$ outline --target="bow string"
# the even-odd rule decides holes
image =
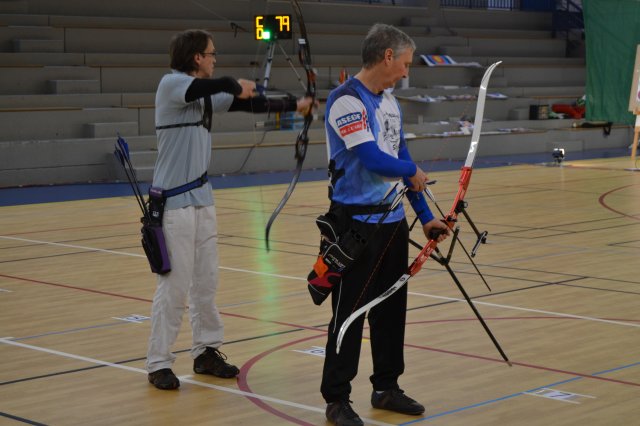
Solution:
[[[300,34],[298,41],[298,57],[301,65],[305,71],[307,81],[306,90],[306,96],[312,98],[312,104],[304,117],[303,127],[297,136],[295,144],[295,152],[296,166],[294,174],[290,183],[286,191],[281,200],[272,214],[265,228],[265,240],[267,252],[270,250],[269,241],[270,230],[276,218],[287,202],[291,195],[299,179],[307,151],[309,141],[308,132],[313,120],[313,104],[316,98],[316,74],[312,67],[310,46],[305,24],[300,6],[297,0],[291,0],[292,7],[298,23]]]

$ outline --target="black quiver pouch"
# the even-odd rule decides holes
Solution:
[[[162,226],[162,220],[166,198],[163,194],[163,189],[152,187],[149,189],[148,210],[148,214],[141,218],[142,225],[141,232],[142,246],[149,262],[151,271],[158,274],[165,274],[171,271],[171,267],[163,231]]]
[[[320,250],[317,260],[308,276],[308,290],[315,305],[321,305],[336,285],[340,284],[343,275],[362,252],[367,243],[366,239],[352,225],[352,220],[347,214],[339,214],[337,219],[332,211],[317,218],[316,223],[321,233]]]

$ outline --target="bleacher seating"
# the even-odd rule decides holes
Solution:
[[[252,17],[257,13],[291,12],[288,0],[262,0],[158,2],[149,0],[131,1],[89,2],[78,0],[0,0],[0,147],[0,187],[92,181],[112,181],[121,177],[113,163],[112,149],[116,133],[126,136],[132,150],[132,158],[142,180],[150,180],[155,157],[154,92],[160,78],[168,71],[167,45],[173,33],[186,28],[204,28],[213,32],[219,53],[216,74],[262,80],[267,44],[253,40]],[[566,40],[552,38],[550,12],[443,9],[434,0],[426,0],[419,6],[318,1],[301,1],[318,79],[318,91],[321,101],[335,85],[342,68],[353,74],[359,69],[359,46],[371,23],[383,22],[399,26],[413,37],[418,47],[407,88],[396,89],[403,105],[407,130],[418,135],[409,145],[417,160],[427,160],[441,140],[431,134],[456,129],[458,118],[474,114],[475,101],[463,98],[475,95],[483,67],[428,67],[420,62],[419,54],[441,54],[454,56],[458,62],[477,62],[483,66],[502,60],[491,81],[489,90],[505,95],[507,99],[488,99],[485,118],[492,120],[484,129],[529,128],[529,133],[488,135],[480,155],[549,151],[561,141],[582,149],[627,146],[625,129],[616,129],[604,140],[599,130],[576,132],[571,125],[573,120],[528,120],[529,105],[573,102],[584,93],[586,71],[584,57],[566,57]],[[294,166],[293,151],[296,130],[268,131],[277,117],[235,113],[214,119],[212,175],[289,169]],[[299,95],[305,93],[282,53],[276,49],[269,87]],[[322,105],[310,133],[311,141],[306,168],[326,167]],[[430,103],[415,100],[415,96],[445,96],[457,95],[459,99]],[[450,147],[438,148],[442,157],[454,158],[459,152],[455,135]],[[296,66],[298,61],[293,42],[282,41],[281,45]],[[447,119],[449,126],[432,124]]]

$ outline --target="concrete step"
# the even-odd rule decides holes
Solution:
[[[431,103],[427,103],[416,101],[412,99],[398,99],[403,111],[403,118],[406,123],[420,123],[438,121],[442,120],[446,121],[455,116],[457,121],[463,116],[471,117],[475,114],[476,98],[465,100],[446,101]],[[532,99],[522,98],[510,98],[502,100],[487,99],[485,105],[485,117],[494,120],[508,120],[510,111],[515,108],[520,107],[525,107],[528,109],[529,105],[533,103]]]
[[[532,30],[510,29],[480,28],[450,28],[451,32],[459,36],[468,37],[512,38],[515,39],[551,39],[553,36],[552,31],[546,30]]]
[[[26,95],[6,95],[0,96],[0,109],[5,110],[17,110],[40,109],[86,108],[130,106],[123,102],[123,95],[119,94],[98,94],[92,93],[90,94],[48,94]]]
[[[130,159],[136,170],[138,170],[144,167],[153,169],[157,158],[158,151],[155,148],[150,150],[134,151],[130,152]]]
[[[118,168],[113,155],[114,137],[93,139],[50,140],[18,142],[0,142],[0,187],[40,184],[57,184],[77,182],[123,180],[116,176]],[[571,127],[572,120],[524,120],[520,121],[488,121],[483,124],[483,134],[477,158],[500,155],[506,158],[510,155],[548,152],[550,162],[552,148],[561,147],[567,149],[567,159],[574,152],[593,149],[620,148],[629,146],[628,126],[615,126],[608,137],[603,137],[601,129],[575,129]],[[293,138],[289,143],[261,145],[252,149],[251,145],[241,145],[234,147],[214,147],[209,175],[290,170],[296,166],[293,158]],[[413,133],[418,137],[408,140],[409,148],[415,161],[430,161],[436,158],[464,159],[468,151],[470,136],[428,136],[424,133],[440,133],[445,127],[435,127],[431,122],[420,125],[408,125],[404,131]],[[151,181],[153,166],[157,153],[143,145],[151,143],[151,137],[132,136],[127,138],[139,180],[147,182]],[[326,146],[324,140],[314,136],[310,143],[304,169],[326,168]],[[524,127],[531,130],[510,133],[492,134],[496,129]],[[294,132],[282,133],[287,136]]]
[[[45,52],[0,52],[0,63],[4,66],[20,67],[29,66],[81,66],[85,65],[85,55],[81,53]]]
[[[573,102],[584,94],[585,86],[545,87],[531,87],[515,86],[503,87],[495,91],[491,89],[493,80],[493,76],[488,91],[489,93],[498,92],[511,97],[540,98],[555,99],[564,103]],[[418,95],[425,96],[427,95],[432,97],[454,95],[468,94],[477,95],[479,87],[463,86],[446,88],[442,87],[435,88],[411,87],[407,89],[395,89],[394,94],[401,97],[409,97]]]
[[[90,123],[135,122],[139,119],[138,110],[127,108],[67,108],[63,109],[47,109],[20,111],[8,111],[0,113],[0,126],[3,130],[0,134],[0,141],[29,141],[80,138],[85,137],[85,124]]]
[[[523,56],[523,50],[529,57],[556,57],[561,58],[565,57],[566,51],[566,40],[549,38],[550,39],[530,39],[526,40],[511,38],[494,37],[490,38],[476,37],[468,38],[468,43],[475,55],[484,56]]]
[[[50,80],[100,80],[100,69],[82,66],[55,66],[33,67],[23,66],[25,67],[0,67],[0,95],[12,95],[43,94],[48,92],[48,85]]]
[[[492,76],[491,79],[491,87],[496,88],[505,88],[509,86],[509,83],[507,78],[503,76]],[[479,85],[481,81],[481,79],[474,79],[473,81],[474,85]]]
[[[503,74],[508,80],[510,85],[519,86],[553,86],[557,87],[574,86],[582,86],[586,85],[586,67],[579,65],[556,66],[546,65],[538,66],[516,66],[512,67],[506,66],[503,69]]]
[[[251,20],[254,15],[265,14],[265,3],[260,1],[217,1],[212,9],[211,4],[195,2],[159,2],[155,0],[113,0],[107,4],[103,2],[85,2],[74,0],[33,0],[29,3],[31,13],[67,16],[94,17],[111,17],[116,23],[120,17],[153,20],[214,20],[222,21],[221,17],[225,18],[226,28],[232,33],[227,20],[237,22],[251,32]],[[328,7],[326,2],[306,1],[301,5],[307,26],[316,23],[334,23],[346,25],[369,25],[373,22],[385,22],[399,26],[404,16],[424,15],[427,9],[425,4],[414,6],[392,5],[386,0],[386,4],[364,5],[360,2],[332,2]],[[290,3],[279,1],[272,13],[292,13]],[[182,25],[178,28],[210,28],[204,25],[193,26]]]
[[[478,9],[450,8],[441,8],[440,12],[437,16],[441,19],[441,24],[445,23],[451,28],[474,28],[521,30],[551,30],[552,26],[552,12],[511,11]]]
[[[472,48],[469,46],[445,46],[447,45],[438,47],[438,53],[442,55],[448,55],[453,57],[457,57],[472,56]],[[463,61],[456,60],[458,63]]]
[[[117,122],[95,123],[88,123],[84,125],[84,132],[86,137],[91,138],[102,138],[115,137],[119,134],[122,136],[137,136],[139,133],[138,126],[138,122]]]
[[[49,21],[49,16],[45,15],[38,15],[23,13],[21,11],[11,12],[6,12],[1,9],[10,2],[7,0],[0,2],[0,26],[46,26],[51,25]],[[22,2],[26,4],[26,1]]]
[[[14,51],[14,40],[65,40],[65,28],[54,28],[50,26],[26,25],[9,25],[7,26],[0,26],[0,51],[5,52],[9,52]]]
[[[433,36],[454,36],[455,34],[449,29],[445,27],[435,25],[429,27],[429,34]]]
[[[48,39],[13,39],[13,52],[31,52],[60,53],[64,52],[64,40]]]
[[[0,13],[5,14],[23,14],[27,13],[28,9],[28,5],[26,0],[4,0],[0,2]]]
[[[420,27],[418,26],[427,27],[437,25],[437,19],[432,17],[427,16],[423,16],[417,15],[419,16],[408,16],[402,18],[402,25],[407,26]]]
[[[96,94],[100,92],[100,80],[49,80],[48,85],[49,93],[54,94]]]

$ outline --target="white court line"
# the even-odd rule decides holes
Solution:
[[[145,255],[120,251],[109,250],[77,245],[58,243],[38,240],[34,240],[0,235],[0,238],[5,239],[31,243],[37,244],[48,245],[84,250],[92,252],[98,252],[134,257],[146,258]],[[231,271],[247,273],[260,275],[278,278],[282,278],[296,280],[307,280],[303,278],[285,275],[262,272],[221,266],[218,268]]]
[[[473,300],[472,300],[475,305],[482,305],[521,311],[545,314],[554,316],[579,319],[591,321],[607,323],[632,327],[640,328],[640,323],[638,324],[631,323],[612,320],[608,320],[594,317],[583,316],[549,311],[519,307],[515,306],[498,304]],[[408,293],[415,296],[432,298],[466,303],[465,299],[454,298],[448,297],[425,294],[421,293],[410,292]]]
[[[258,399],[263,401],[323,414],[325,413],[325,409],[306,405],[240,390],[211,384],[191,379],[187,376],[183,376],[179,378],[183,382],[245,397]],[[147,375],[147,371],[143,369],[108,362],[96,359],[54,350],[26,344],[10,340],[6,338],[0,338],[0,343],[2,343],[47,353],[90,363]],[[363,418],[367,423],[383,426],[392,426],[391,424],[380,422],[374,420]]]
[[[607,323],[640,328],[640,324],[636,324],[585,316],[541,310],[525,308],[507,305],[496,304],[473,300],[474,304],[489,306],[513,310],[545,314],[555,316]],[[90,247],[73,245],[12,237],[0,235],[0,238],[25,242],[59,246],[112,254],[144,258],[144,255],[132,253],[94,248]],[[218,268],[233,271],[273,277],[297,280],[306,280],[303,278],[243,269],[220,266]],[[408,294],[421,297],[428,297],[438,299],[461,302],[467,302],[463,299],[439,296],[421,293],[409,292]]]
[[[562,402],[570,403],[575,404],[581,404],[580,402],[571,400],[570,398],[576,396],[586,398],[596,399],[596,397],[590,395],[580,394],[572,392],[561,391],[549,388],[541,388],[536,391],[523,392],[524,395],[527,395],[545,398]]]
[[[522,394],[526,395],[544,398],[562,402],[580,405],[580,402],[574,401],[568,399],[560,398],[556,398],[543,395],[539,395],[534,393],[526,392]]]

